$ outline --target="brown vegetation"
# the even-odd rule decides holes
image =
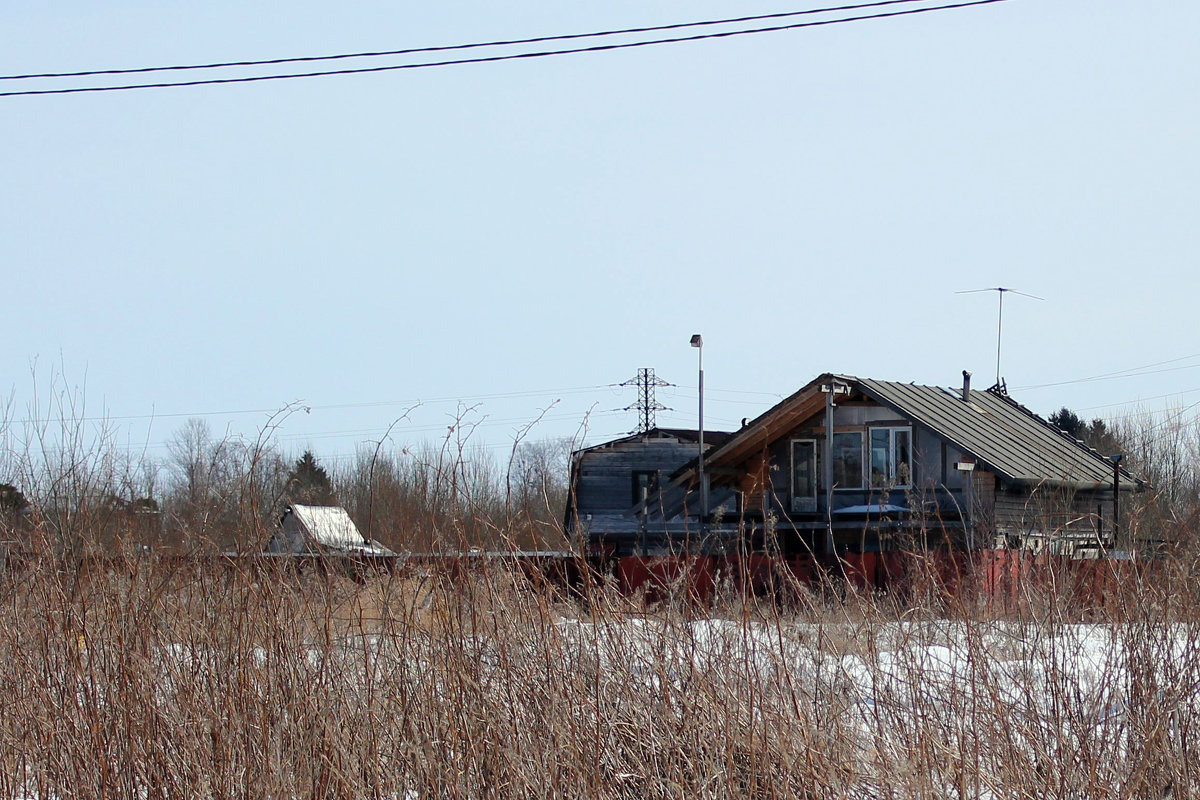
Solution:
[[[170,559],[133,553],[103,564],[71,564],[47,548],[0,578],[0,688],[11,701],[0,706],[0,795],[11,797],[705,797],[1133,797],[1190,796],[1200,781],[1195,687],[1200,684],[1200,599],[1192,571],[1179,561],[1153,584],[1131,582],[1104,607],[1105,623],[1079,626],[1075,606],[1052,592],[1023,604],[1024,617],[996,619],[974,607],[912,597],[904,605],[851,591],[835,598],[806,595],[785,611],[720,586],[717,603],[703,612],[667,597],[651,613],[597,583],[576,596],[530,589],[500,562],[455,579],[421,570],[351,580],[330,571],[299,574],[279,562],[210,558]]]

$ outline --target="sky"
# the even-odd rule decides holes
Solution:
[[[75,415],[110,426],[123,446],[157,458],[188,417],[203,417],[218,434],[253,438],[267,426],[280,449],[343,462],[359,448],[437,442],[461,418],[475,443],[503,454],[517,438],[572,437],[578,445],[612,439],[637,427],[634,389],[618,386],[646,366],[674,385],[658,389],[660,426],[695,427],[698,354],[688,339],[703,334],[707,428],[733,429],[825,371],[956,387],[969,368],[979,389],[996,381],[997,293],[957,293],[1001,285],[1042,299],[1005,294],[1001,372],[1013,397],[1043,415],[1068,405],[1085,417],[1184,412],[1200,400],[1200,342],[1196,341],[1196,258],[1200,224],[1199,4],[1185,0],[1138,4],[1069,0],[1009,0],[984,6],[671,45],[489,63],[216,86],[0,98],[0,261],[8,288],[0,321],[0,407],[12,426],[38,414],[55,391],[76,396]],[[619,29],[818,8],[776,0],[570,3],[225,2],[99,4],[67,1],[6,5],[0,12],[0,74],[7,75],[366,52]],[[0,91],[117,84],[112,77],[0,81]],[[331,65],[405,64],[397,57]],[[278,68],[225,70],[220,77],[263,73]],[[154,79],[213,77],[187,72]]]

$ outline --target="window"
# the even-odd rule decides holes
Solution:
[[[812,439],[797,439],[791,441],[792,512],[816,511],[818,479],[816,441]]]
[[[872,488],[907,487],[911,482],[911,428],[874,428],[870,430],[870,484]]]
[[[640,504],[658,489],[659,481],[659,470],[635,470],[632,475],[633,505]]]
[[[859,489],[863,487],[863,471],[862,432],[835,432],[832,437],[832,459],[834,487],[840,489]]]

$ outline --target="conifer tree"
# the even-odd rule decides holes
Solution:
[[[327,472],[318,462],[311,450],[306,450],[296,463],[288,478],[285,492],[291,502],[308,505],[337,505],[337,499]]]

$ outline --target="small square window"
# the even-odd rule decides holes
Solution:
[[[660,472],[656,470],[635,470],[632,474],[632,484],[633,496],[632,503],[636,505],[642,502],[658,490]]]

